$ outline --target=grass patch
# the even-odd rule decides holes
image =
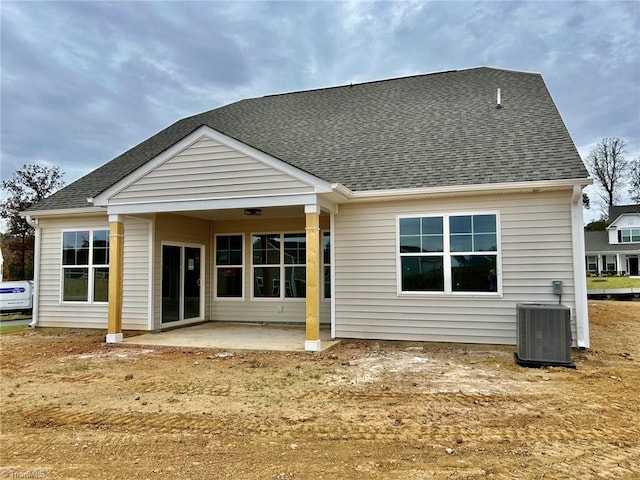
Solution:
[[[640,288],[640,279],[633,279],[629,277],[587,277],[587,290],[604,289],[629,288]]]
[[[28,325],[8,325],[4,326],[0,325],[0,334],[5,334],[13,332],[18,331],[24,330],[28,328]]]
[[[11,314],[6,314],[0,315],[0,322],[6,321],[21,320],[31,319],[32,318],[30,314],[18,313],[9,313]]]
[[[69,364],[61,366],[51,370],[48,370],[44,373],[51,374],[63,374],[67,375],[72,373],[88,371],[89,369],[89,364],[85,362],[74,362]]]

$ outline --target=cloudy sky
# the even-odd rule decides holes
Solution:
[[[550,2],[537,1],[349,2],[125,2],[29,2],[4,0],[1,4],[1,178],[5,179],[26,162],[60,166],[66,172],[65,181],[70,183],[178,119],[248,97],[484,65],[509,69],[542,73],[583,159],[600,138],[614,135],[627,141],[629,157],[640,156],[640,1]]]

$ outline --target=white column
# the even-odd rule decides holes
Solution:
[[[616,269],[617,275],[621,275],[622,270],[621,267],[621,261],[620,254],[616,254]]]

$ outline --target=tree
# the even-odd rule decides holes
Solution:
[[[621,188],[624,184],[626,175],[629,167],[629,161],[624,157],[626,144],[625,141],[617,137],[608,137],[602,139],[589,154],[586,160],[587,167],[601,190],[600,194],[605,203],[607,211],[611,206],[615,205]]]
[[[630,182],[629,180],[630,187],[628,191],[630,195],[632,201],[637,204],[640,204],[640,156],[631,162],[630,171]]]
[[[0,243],[2,246],[2,252],[4,260],[3,280],[17,280],[33,278],[33,256],[34,236],[29,236],[25,237],[24,245],[20,237],[7,234],[0,233]]]
[[[590,200],[589,196],[585,193],[583,191],[583,207],[586,209],[590,209]]]
[[[8,222],[8,233],[20,240],[19,259],[14,262],[20,266],[21,279],[26,279],[27,269],[27,248],[32,241],[33,229],[24,219],[20,217],[20,213],[36,203],[42,200],[60,188],[65,185],[62,179],[64,174],[58,166],[49,167],[40,165],[25,165],[14,173],[10,179],[2,181],[1,185],[7,197],[0,207],[0,215]],[[7,242],[7,246],[11,246],[11,242]],[[9,256],[14,259],[14,254]]]
[[[589,223],[585,226],[585,230],[590,231],[604,231],[608,225],[608,222],[605,220],[596,220]]]

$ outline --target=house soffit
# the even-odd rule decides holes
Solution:
[[[115,196],[170,160],[203,139],[211,139],[270,167],[290,177],[308,185],[314,189],[314,193],[328,193],[332,191],[332,184],[241,142],[219,132],[207,126],[202,126],[152,159],[144,165],[94,198],[87,200],[97,206],[109,206],[110,201]]]

